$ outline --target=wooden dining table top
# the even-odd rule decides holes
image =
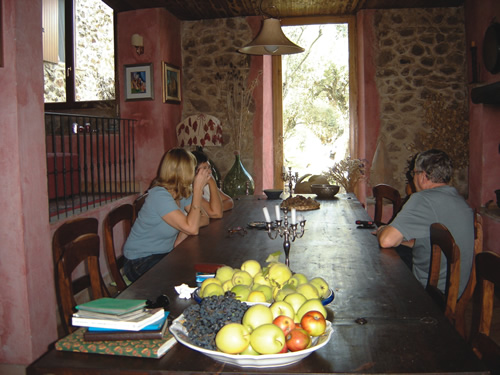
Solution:
[[[328,344],[297,363],[287,366],[262,369],[240,367],[216,361],[179,343],[171,349],[160,359],[148,359],[65,352],[51,350],[28,368],[27,374],[100,373],[208,374],[259,373],[274,374],[393,373],[464,373],[487,374],[487,370],[444,316],[393,249],[381,249],[371,229],[359,228],[355,220],[371,220],[359,201],[352,194],[340,194],[330,200],[318,200],[321,205],[318,210],[297,212],[306,218],[305,235],[290,243],[290,268],[309,277],[321,276],[327,281],[334,293],[334,299],[327,307],[333,330],[332,336]],[[263,207],[268,207],[272,218],[279,200],[268,200],[263,196],[247,196],[235,199],[235,207],[219,220],[212,220],[208,227],[201,228],[198,236],[189,237],[153,268],[120,294],[119,298],[155,299],[162,294],[169,295],[171,316],[177,317],[190,305],[197,302],[192,299],[180,299],[174,287],[183,284],[196,287],[196,264],[224,264],[238,268],[245,260],[254,259],[265,265],[269,254],[283,250],[283,238],[270,239],[266,231],[249,227],[248,223],[264,221]]]

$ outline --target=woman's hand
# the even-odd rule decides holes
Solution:
[[[209,181],[212,178],[211,171],[212,170],[208,169],[200,168],[195,176],[193,184],[193,189],[195,190],[202,191],[204,187]]]

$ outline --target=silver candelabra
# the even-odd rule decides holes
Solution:
[[[283,172],[282,174],[282,178],[284,182],[288,182],[289,188],[289,193],[291,197],[293,193],[293,187],[294,181],[296,185],[296,183],[298,179],[298,172],[295,172],[295,174],[292,173],[292,169],[290,166],[289,169],[288,173]]]
[[[285,263],[289,268],[289,257],[291,242],[294,242],[296,238],[300,238],[304,235],[306,220],[302,215],[296,216],[296,210],[292,209],[291,223],[288,222],[288,209],[284,207],[283,212],[284,216],[282,221],[281,218],[279,204],[276,207],[276,221],[275,219],[276,226],[274,226],[270,218],[269,213],[266,207],[264,207],[264,213],[266,220],[266,227],[269,237],[273,240],[280,236],[283,240],[283,247],[285,254]]]

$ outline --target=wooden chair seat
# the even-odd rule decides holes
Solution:
[[[479,311],[473,314],[473,319],[470,342],[473,349],[476,354],[486,365],[492,374],[500,374],[500,345],[493,340],[490,336],[491,325],[493,318],[494,296],[494,289],[500,287],[500,255],[492,252],[482,252],[476,256],[475,264],[478,289],[480,298]]]
[[[74,285],[72,274],[79,265],[83,264],[87,267],[80,267],[86,269],[90,282],[89,290],[91,299],[98,299],[109,295],[102,281],[99,264],[99,255],[100,239],[98,235],[93,233],[90,233],[79,236],[64,247],[64,251],[57,263],[59,295],[62,304],[63,320],[63,324],[67,333],[73,332],[77,327],[72,327],[71,320],[77,304],[74,296],[80,292]]]
[[[116,287],[118,292],[124,291],[127,285],[120,271],[123,267],[125,258],[122,254],[118,256],[114,238],[114,229],[119,223],[123,223],[122,228],[124,239],[126,239],[130,232],[134,216],[134,207],[130,204],[125,204],[115,208],[108,213],[104,221],[105,251],[108,264],[113,281],[116,283]]]
[[[399,191],[391,186],[386,184],[379,184],[373,187],[373,192],[375,199],[375,206],[374,221],[377,226],[388,224],[382,221],[384,200],[388,200],[392,203],[393,209],[392,215],[389,223],[395,218],[397,214],[400,210],[402,206],[402,200]]]
[[[480,214],[476,212],[474,216],[474,232],[475,236],[474,243],[474,251],[471,271],[468,282],[462,294],[457,302],[455,316],[455,327],[461,336],[467,339],[467,335],[466,320],[465,316],[467,307],[473,296],[477,281],[476,280],[476,274],[475,259],[477,255],[483,251],[483,239],[482,218]]]
[[[426,290],[441,308],[445,315],[453,325],[455,321],[455,315],[460,279],[460,250],[449,230],[443,224],[437,223],[433,223],[430,227],[431,255],[429,278],[427,283]],[[444,252],[447,262],[447,271],[445,292],[443,293],[438,287],[441,259],[441,252]]]

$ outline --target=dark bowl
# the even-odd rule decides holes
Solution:
[[[273,200],[280,199],[280,196],[283,191],[282,189],[266,189],[264,190],[263,190],[266,195],[268,199]]]
[[[313,194],[316,194],[319,199],[332,199],[338,192],[340,188],[341,187],[336,185],[322,184],[312,184],[311,186],[311,190]]]

